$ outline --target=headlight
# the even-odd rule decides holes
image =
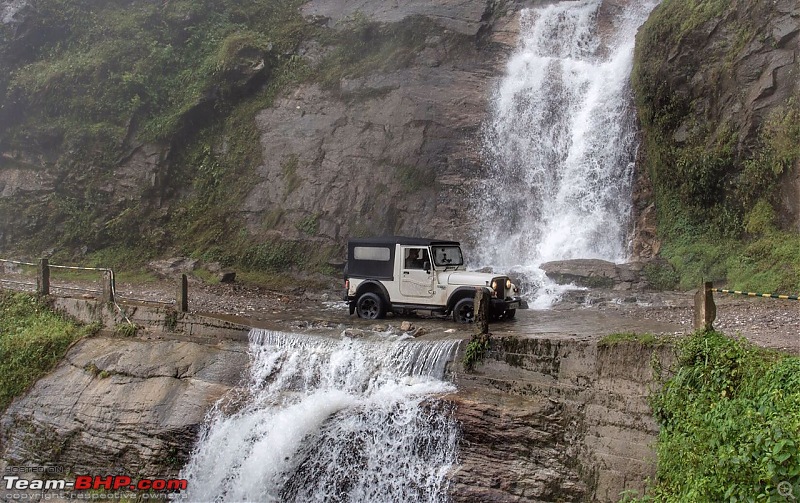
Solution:
[[[512,283],[510,279],[507,279],[506,284],[506,289],[511,289],[512,285]]]
[[[492,289],[496,291],[497,289],[497,281],[495,280],[493,280],[491,285]]]

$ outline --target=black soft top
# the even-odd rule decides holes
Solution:
[[[347,260],[345,271],[345,277],[378,279],[385,280],[394,280],[395,244],[407,246],[460,246],[459,242],[455,241],[439,240],[424,238],[397,236],[387,236],[388,237],[353,238],[348,241]],[[378,247],[388,249],[388,256],[380,260],[369,260],[355,259],[355,247]]]
[[[393,246],[396,244],[415,246],[429,246],[433,245],[446,246],[460,246],[460,243],[456,241],[442,240],[415,237],[393,236],[385,237],[357,238],[351,238],[348,243],[348,248],[355,246],[369,245],[374,246],[378,245]]]

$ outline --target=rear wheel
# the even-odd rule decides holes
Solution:
[[[378,295],[372,292],[366,292],[359,297],[356,306],[357,315],[361,318],[366,319],[377,319],[384,318],[386,314],[386,306],[382,298]]]
[[[471,298],[464,298],[457,302],[453,310],[453,320],[458,323],[472,323],[474,320],[474,300]]]

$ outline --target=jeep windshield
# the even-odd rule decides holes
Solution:
[[[463,265],[463,257],[459,246],[433,246],[432,249],[434,264],[437,266],[453,266],[455,267]]]

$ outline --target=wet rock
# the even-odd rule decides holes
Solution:
[[[667,96],[681,103],[680,111],[676,111],[662,132],[643,130],[643,138],[655,138],[660,134],[669,140],[658,145],[665,153],[675,148],[677,160],[694,148],[709,148],[709,154],[726,156],[724,167],[710,175],[718,179],[733,180],[747,172],[748,163],[765,155],[763,135],[769,130],[774,134],[784,134],[788,126],[775,127],[789,112],[789,108],[798,95],[797,61],[800,54],[800,9],[796,0],[775,0],[771,2],[725,2],[719,16],[698,24],[688,32],[663,38],[656,44],[645,43],[661,29],[654,24],[642,26],[637,46],[634,82],[646,83],[638,91],[642,96],[651,96],[654,107],[643,115],[662,115]],[[657,199],[638,180],[634,189],[634,256],[646,258],[657,241],[652,231],[655,218],[652,203]],[[796,198],[783,198],[773,201],[782,225],[788,229],[800,229],[800,215],[796,210]],[[651,148],[640,148],[636,178],[645,178],[649,174],[660,179],[675,168],[669,159],[659,169],[657,163],[644,158]],[[747,197],[740,201],[723,190],[714,202],[725,207],[753,204]],[[660,197],[679,197],[691,184],[669,188],[667,182]],[[781,192],[791,191],[797,171],[781,177],[779,183]],[[721,138],[731,139],[726,155],[713,153]],[[680,9],[672,9],[670,16],[682,16]],[[705,210],[712,207],[712,203],[702,203]]]
[[[421,327],[417,327],[410,332],[411,337],[418,337],[426,334],[427,333],[425,329]]]
[[[317,227],[315,241],[336,244],[366,226],[373,233],[397,233],[411,235],[468,236],[471,222],[463,216],[463,203],[481,173],[481,159],[474,145],[489,108],[487,103],[496,77],[502,72],[508,47],[491,44],[477,44],[475,38],[491,31],[491,24],[513,16],[514,7],[493,17],[487,2],[470,0],[448,0],[441,2],[402,1],[398,3],[356,2],[349,0],[311,0],[302,6],[304,16],[336,29],[352,26],[352,13],[379,23],[403,23],[417,34],[423,46],[413,50],[416,56],[409,66],[342,79],[332,89],[313,84],[303,84],[255,115],[265,162],[256,169],[256,179],[242,206],[244,222],[253,233],[262,232],[265,218],[274,219],[274,231],[284,239],[308,240],[301,224],[313,217]],[[369,176],[352,176],[357,172],[365,172]],[[386,202],[377,209],[375,201]]]
[[[409,321],[403,321],[400,326],[400,330],[404,332],[409,332],[413,330],[414,330],[415,326]]]
[[[476,36],[484,23],[486,3],[472,0],[444,0],[436,2],[423,2],[412,0],[401,0],[389,3],[385,2],[368,2],[348,0],[311,0],[302,7],[303,16],[312,18],[319,24],[325,24],[330,27],[346,27],[356,14],[363,16],[372,21],[383,23],[399,22],[412,17],[426,17],[431,19],[442,27],[465,35]]]
[[[129,338],[95,337],[79,341],[51,374],[39,380],[27,394],[12,403],[0,420],[0,454],[3,459],[16,466],[55,464],[68,467],[74,473],[93,473],[101,467],[106,471],[148,476],[177,470],[187,460],[208,409],[224,394],[239,383],[249,363],[245,344],[232,343],[210,346],[189,342],[151,339],[147,341]]]
[[[592,341],[494,337],[487,358],[474,375],[459,375],[457,395],[445,397],[455,406],[455,415],[462,427],[459,462],[451,473],[451,497],[454,502],[492,501],[502,502],[575,501],[617,502],[622,491],[642,491],[647,477],[655,474],[654,444],[658,430],[647,402],[648,387],[652,379],[651,357],[667,365],[675,358],[670,347],[646,347],[636,342],[603,347]]]
[[[560,284],[573,284],[581,287],[626,290],[642,286],[646,283],[643,278],[644,264],[640,262],[634,262],[623,264],[615,264],[611,262],[595,259],[575,259],[547,262],[540,266],[548,277]]]
[[[576,470],[567,466],[563,421],[563,407],[546,400],[529,400],[521,407],[521,401],[511,397],[489,393],[476,400],[453,397],[452,401],[456,407],[456,415],[462,427],[461,462],[452,477],[451,496],[454,502],[490,501],[494,502],[517,501],[588,501],[589,491]]]
[[[347,328],[341,332],[341,336],[347,338],[356,339],[363,338],[366,333],[364,330],[352,328]]]

